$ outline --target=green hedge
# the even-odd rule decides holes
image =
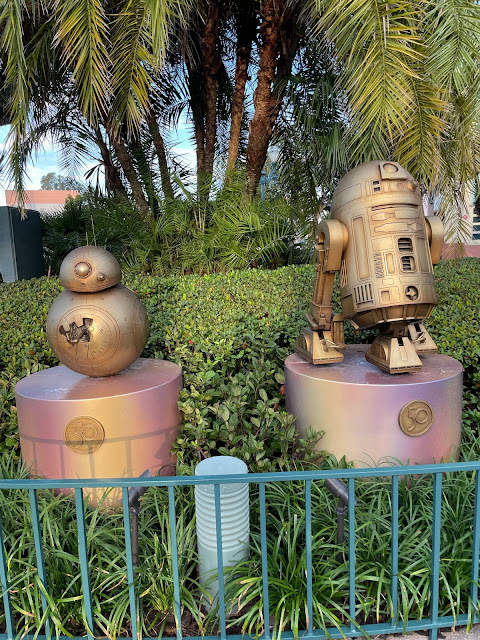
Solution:
[[[253,469],[285,468],[309,448],[294,444],[292,419],[284,412],[283,363],[302,325],[312,290],[313,267],[285,267],[276,271],[242,271],[206,277],[146,278],[126,282],[145,302],[151,322],[151,335],[144,355],[173,359],[183,366],[185,387],[180,402],[186,419],[177,446],[184,472],[202,456],[224,450],[244,457]],[[18,441],[13,389],[16,381],[27,374],[57,363],[48,345],[44,328],[48,308],[60,290],[57,279],[40,280],[0,285],[0,451],[12,453],[0,457],[0,477],[25,477],[28,472],[17,467]],[[459,357],[465,365],[465,457],[478,458],[478,389],[480,365],[480,260],[468,259],[438,266],[436,273],[440,304],[428,326],[441,351]],[[302,487],[289,483],[267,486],[267,544],[271,581],[270,604],[276,612],[275,625],[284,622],[286,630],[305,627],[305,508]],[[356,487],[356,549],[358,621],[384,621],[391,615],[390,588],[390,483],[365,480]],[[80,581],[71,576],[78,576],[78,547],[74,505],[70,498],[43,491],[38,493],[43,525],[48,534],[43,539],[49,586],[56,599],[48,602],[54,633],[85,634]],[[399,619],[425,618],[429,612],[432,480],[411,478],[400,481]],[[86,510],[95,627],[112,638],[129,632],[128,611],[129,586],[125,576],[123,514]],[[140,571],[137,577],[142,635],[155,637],[172,618],[173,600],[167,493],[160,489],[144,495],[140,520]],[[440,615],[472,613],[474,606],[469,599],[472,516],[475,486],[471,474],[445,474],[443,481],[444,504],[456,516],[443,518],[440,576]],[[10,575],[17,577],[12,595],[18,633],[26,635],[42,627],[41,588],[34,577],[36,564],[27,494],[9,490],[0,494],[6,554]],[[343,608],[349,591],[344,563],[338,561],[334,522],[336,501],[319,482],[312,485],[312,502],[323,507],[312,512],[312,554],[314,565],[314,627],[319,628],[334,615],[346,620]],[[183,620],[196,633],[216,633],[215,611],[210,617],[201,616],[198,606],[201,596],[196,580],[196,541],[192,491],[176,491],[181,593]],[[263,630],[261,603],[262,567],[260,549],[258,493],[251,491],[251,548],[249,561],[237,566],[230,577],[227,596],[241,600],[240,611],[230,623],[253,635]],[[348,341],[369,341],[373,332],[357,334],[348,328]]]
[[[304,317],[311,295],[314,271],[312,265],[287,267],[274,271],[246,270],[214,275],[160,278],[146,277],[129,280],[125,283],[139,294],[147,309],[151,324],[150,337],[143,356],[172,359],[183,367],[185,387],[181,396],[181,408],[184,414],[184,428],[177,444],[181,462],[189,466],[205,456],[219,452],[239,455],[249,462],[252,469],[267,470],[287,465],[298,456],[304,456],[310,442],[294,443],[292,418],[284,410],[283,379],[283,362],[305,321]],[[46,338],[45,322],[48,309],[60,290],[58,279],[41,279],[0,285],[0,451],[19,450],[13,388],[17,380],[32,372],[57,364]],[[478,387],[480,380],[480,261],[471,257],[457,262],[442,263],[435,270],[440,303],[427,325],[440,350],[461,360],[465,368],[465,417],[469,440],[476,440],[476,428],[480,415],[478,408]],[[347,342],[364,342],[371,340],[372,332],[358,333],[347,327]]]

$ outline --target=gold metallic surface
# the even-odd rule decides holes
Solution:
[[[399,416],[399,423],[402,430],[407,436],[419,437],[428,431],[434,423],[434,412],[432,406],[427,402],[419,400],[415,400],[407,403],[401,410]]]
[[[91,273],[92,269],[92,267],[90,263],[86,262],[80,262],[78,263],[77,263],[74,269],[76,275],[81,278],[86,278]]]
[[[84,246],[71,251],[65,258],[62,263],[60,270],[60,280],[62,285],[67,289],[78,292],[95,292],[103,290],[118,284],[121,280],[121,268],[116,258],[110,253],[101,247],[91,246]]]
[[[416,370],[421,364],[417,354],[435,351],[436,347],[420,321],[429,317],[437,301],[432,262],[438,261],[443,239],[443,225],[437,217],[425,220],[421,193],[417,182],[408,172],[395,162],[371,161],[356,167],[340,180],[332,200],[332,219],[321,222],[318,227],[315,250],[316,276],[312,300],[307,317],[310,328],[303,330],[294,349],[316,365],[339,360],[339,346],[331,337],[333,311],[331,304],[334,274],[339,272],[343,315],[357,328],[379,327],[381,332],[368,354],[367,359],[389,373],[401,373]],[[409,326],[416,322],[417,328],[412,332]]]
[[[136,295],[123,285],[119,285],[96,293],[78,293],[66,290],[57,297],[50,309],[47,318],[47,337],[52,350],[61,362],[76,372],[95,377],[113,375],[126,368],[139,357],[147,341],[149,324],[145,309]]]
[[[421,369],[422,363],[412,343],[407,337],[399,338],[392,335],[387,335],[380,333],[375,339],[368,350],[365,355],[366,360],[383,370],[391,374],[396,373],[405,373]]]
[[[344,359],[340,351],[344,346],[343,316],[339,314],[333,316],[333,309],[331,303],[335,272],[339,270],[341,265],[342,253],[348,242],[348,234],[345,226],[335,220],[324,220],[318,226],[314,257],[316,264],[316,276],[313,297],[307,317],[310,327],[303,329],[295,344],[295,350],[314,364],[340,362]]]
[[[69,448],[76,453],[81,454],[92,454],[102,446],[105,438],[105,432],[103,427],[99,421],[89,416],[81,416],[70,421],[65,428],[64,437],[64,441]]]
[[[322,336],[320,336],[320,332],[312,330],[308,328],[303,328],[295,344],[295,351],[304,357],[315,365],[320,364],[339,362],[343,361],[343,355],[331,338],[331,332],[327,331],[322,331]]]
[[[433,266],[440,262],[442,251],[444,244],[444,226],[442,220],[436,216],[430,216],[425,218],[428,239],[430,246],[431,255]]]

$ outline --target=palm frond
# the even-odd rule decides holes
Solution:
[[[9,175],[14,182],[21,202],[23,198],[24,156],[21,149],[23,139],[29,127],[29,111],[30,93],[28,81],[28,72],[24,50],[23,33],[23,22],[27,9],[25,0],[4,0],[0,6],[0,52],[5,61],[4,75],[5,79],[4,89],[8,97],[8,119],[11,124],[8,141],[10,152]]]
[[[158,73],[164,63],[174,22],[183,23],[187,21],[191,5],[190,0],[127,0],[120,9],[116,18],[112,43],[112,58],[113,62],[112,85],[115,98],[114,109],[117,121],[122,123],[125,118],[129,131],[137,131],[140,127],[143,115],[149,108],[149,96],[151,89],[155,84]]]
[[[55,0],[54,4],[55,16],[57,26],[56,43],[62,50],[64,63],[71,69],[73,80],[76,90],[78,104],[90,125],[95,125],[98,120],[98,115],[104,112],[105,104],[109,97],[109,80],[108,73],[110,62],[107,46],[109,39],[109,31],[106,10],[103,0]]]
[[[467,242],[471,237],[471,224],[467,213],[474,190],[474,185],[480,170],[480,133],[479,122],[480,114],[479,91],[478,86],[472,86],[469,90],[456,98],[453,103],[448,115],[448,131],[441,149],[441,165],[437,190],[441,195],[439,213],[444,220],[447,232],[447,242]]]
[[[148,69],[153,65],[153,58],[149,45],[150,38],[148,9],[145,0],[127,0],[116,18],[112,46],[112,85],[114,96],[114,108],[119,124],[125,119],[129,130],[134,131],[139,129],[143,113],[148,109],[149,81]]]
[[[411,91],[413,98],[410,117],[403,129],[395,149],[395,156],[402,165],[406,167],[427,190],[432,189],[440,180],[441,152],[442,141],[447,129],[445,115],[449,105],[438,97],[438,88],[423,75],[422,79],[411,79]]]
[[[393,3],[382,0],[342,0],[333,4],[322,0],[314,0],[313,5],[319,17],[315,28],[323,35],[324,45],[330,48],[333,43],[335,57],[339,65],[339,81],[348,98],[349,113],[351,120],[350,132],[356,153],[365,148],[364,139],[370,138],[373,153],[386,155],[389,142],[393,141],[408,122],[412,102],[411,79],[417,77],[416,64],[423,58],[419,46],[421,39],[419,28],[420,14],[415,2],[404,1]]]
[[[428,52],[427,61],[427,70],[429,75],[436,80],[439,86],[445,91],[449,92],[453,90],[459,94],[472,83],[478,76],[478,61],[480,38],[480,10],[477,2],[473,0],[431,0],[427,3],[423,23],[427,36],[426,43]]]

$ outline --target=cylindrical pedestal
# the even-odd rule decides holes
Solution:
[[[347,345],[342,363],[314,366],[295,353],[285,360],[286,409],[295,416],[297,429],[303,437],[309,425],[324,433],[316,448],[334,454],[339,461],[342,457],[358,466],[372,466],[380,464],[417,464],[447,461],[456,456],[461,436],[462,366],[456,359],[440,354],[422,355],[422,369],[416,372],[392,375],[382,371],[364,359],[368,345]]]
[[[127,369],[114,376],[99,378],[90,378],[72,371],[64,366],[53,367],[22,379],[16,386],[16,396],[22,457],[31,468],[31,474],[48,478],[99,478],[136,477],[148,468],[155,475],[160,469],[163,476],[175,474],[175,459],[170,451],[180,429],[181,417],[177,404],[182,384],[181,368],[174,363],[155,359],[139,359]],[[121,490],[112,490],[102,504],[110,508],[121,502]],[[104,490],[85,490],[90,496],[89,503],[95,507],[104,494]]]
[[[230,567],[243,560],[248,556],[249,535],[249,487],[248,483],[220,485],[220,509],[222,540],[221,539],[223,568]],[[218,565],[214,485],[197,485],[195,489],[197,536],[199,561],[199,583],[207,589],[213,602],[218,593]],[[204,460],[197,465],[195,475],[247,474],[249,470],[244,462],[238,458],[226,456],[215,456]],[[210,609],[210,602],[206,605]]]

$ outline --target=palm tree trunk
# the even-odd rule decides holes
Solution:
[[[280,50],[277,65],[276,81],[275,82],[273,92],[277,102],[277,110],[275,118],[278,116],[287,87],[289,76],[291,75],[293,62],[299,48],[300,40],[297,29],[300,21],[299,4],[292,4],[284,12],[281,17],[279,29],[280,45]]]
[[[190,106],[192,115],[194,130],[196,156],[197,186],[197,190],[200,191],[201,183],[201,176],[203,176],[205,168],[205,147],[204,124],[204,99],[202,91],[202,75],[196,63],[189,56],[188,55],[185,60],[188,74],[188,85],[190,97]]]
[[[203,65],[205,72],[205,165],[204,169],[205,179],[209,184],[212,178],[215,153],[217,110],[218,73],[221,63],[221,59],[218,50],[219,4],[216,0],[210,0],[208,4],[208,11],[202,41],[202,49]]]
[[[138,178],[133,164],[131,160],[127,149],[120,135],[108,132],[109,138],[111,142],[117,158],[124,174],[130,186],[134,200],[141,217],[145,222],[150,223],[152,216],[151,211],[148,203],[146,199],[140,182]]]
[[[108,194],[113,195],[120,193],[125,193],[125,189],[119,173],[117,169],[113,163],[110,151],[98,126],[95,129],[95,141],[100,151],[105,173],[105,187]]]
[[[275,78],[276,64],[279,47],[278,11],[281,10],[281,0],[277,3],[273,0],[264,0],[260,11],[261,21],[259,33],[260,44],[259,51],[259,69],[257,75],[257,84],[254,94],[254,115],[251,122],[247,150],[247,193],[252,196],[255,194],[266,158],[268,145],[273,129],[272,117],[276,106],[276,101],[272,91],[272,86]]]
[[[162,187],[163,192],[165,196],[170,199],[174,199],[174,194],[170,178],[164,142],[160,132],[156,118],[152,110],[150,110],[147,115],[147,123],[151,133],[158,160]]]
[[[227,163],[227,176],[234,170],[238,155],[239,144],[241,132],[241,127],[244,110],[245,94],[245,88],[248,77],[248,68],[250,60],[252,47],[252,42],[255,35],[256,26],[254,9],[251,5],[245,12],[241,8],[238,15],[237,38],[237,52],[234,93],[233,97],[228,156]]]
[[[283,0],[266,0],[262,6],[261,12],[260,39],[261,43],[259,51],[260,56],[257,86],[254,95],[255,112],[251,122],[247,150],[247,193],[251,196],[255,195],[267,154],[267,150],[282,103],[293,62],[299,46],[299,37],[296,30],[300,17],[296,10],[296,6],[286,9]]]
[[[220,17],[220,3],[216,0],[206,0],[202,13],[205,17],[191,27],[188,36],[191,46],[184,54],[185,62],[188,74],[188,84],[196,147],[197,171],[197,188],[199,199],[208,198],[213,172],[213,168],[215,153],[217,110],[218,73],[221,63],[218,42],[218,32]]]

